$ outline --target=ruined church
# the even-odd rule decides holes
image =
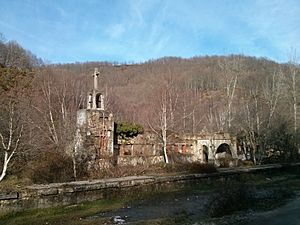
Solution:
[[[87,160],[92,163],[97,163],[97,161],[106,159],[113,156],[114,152],[115,133],[114,130],[115,122],[114,124],[113,114],[105,110],[104,97],[103,93],[98,89],[98,81],[100,73],[96,68],[92,76],[93,78],[93,87],[87,94],[87,100],[85,109],[81,109],[77,111],[77,127],[76,131],[75,144],[75,155],[78,160]]]
[[[105,97],[98,87],[98,81],[100,74],[97,68],[89,79],[93,79],[93,87],[87,94],[86,108],[78,110],[77,115],[77,127],[75,141],[75,155],[78,160],[86,160],[92,165],[122,165],[153,164],[164,162],[162,148],[162,144],[155,134],[149,133],[140,135],[125,142],[118,139],[115,133],[115,123],[113,114],[105,110]],[[229,158],[233,162],[239,158],[238,153],[237,138],[228,133],[198,133],[200,134],[173,135],[168,138],[167,149],[168,156],[174,161],[179,160],[183,162],[189,162],[212,163],[218,165],[220,159],[225,158]]]

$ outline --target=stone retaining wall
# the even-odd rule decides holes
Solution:
[[[120,178],[106,179],[87,181],[81,181],[65,183],[56,183],[45,185],[36,185],[28,186],[19,191],[0,192],[0,212],[17,211],[32,208],[42,208],[65,205],[76,204],[85,201],[90,201],[124,195],[130,192],[133,193],[141,193],[138,191],[152,191],[162,189],[167,187],[186,183],[190,181],[198,181],[210,179],[223,178],[229,176],[237,175],[243,173],[249,173],[266,172],[274,170],[281,170],[287,168],[300,169],[300,163],[295,164],[277,165],[270,165],[257,167],[245,168],[219,169],[219,172],[210,174],[186,174],[167,176],[133,176]]]

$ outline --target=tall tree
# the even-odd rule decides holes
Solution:
[[[288,94],[288,102],[290,103],[292,110],[293,125],[293,129],[295,134],[297,133],[298,125],[298,117],[299,93],[300,87],[299,89],[300,77],[300,71],[299,64],[297,64],[297,55],[295,50],[290,56],[288,64],[288,70],[286,71],[285,78],[285,82],[287,86]]]
[[[168,134],[174,132],[174,128],[176,120],[175,115],[176,110],[179,96],[173,79],[173,75],[170,70],[169,70],[161,80],[161,85],[157,88],[159,88],[156,92],[156,94],[153,99],[153,106],[154,111],[153,111],[151,116],[152,120],[148,122],[149,127],[157,134],[162,144],[162,148],[166,164],[169,163],[169,160],[167,152]]]
[[[27,111],[21,108],[26,107],[27,98],[28,98],[29,85],[31,81],[31,77],[30,73],[14,68],[7,68],[2,66],[0,69],[0,151],[2,170],[0,177],[0,182],[6,176],[9,164],[16,153],[20,148],[22,138],[23,134],[24,124],[24,112]]]
[[[234,118],[233,111],[233,105],[234,99],[236,92],[237,87],[238,79],[242,70],[242,57],[238,56],[233,56],[228,59],[229,58],[225,58],[221,61],[219,61],[219,67],[221,68],[222,74],[224,77],[224,82],[226,97],[227,104],[226,105],[227,119],[226,117],[228,129],[231,129],[232,125],[232,122]]]
[[[278,106],[279,100],[283,91],[283,74],[282,70],[278,65],[274,70],[270,77],[266,77],[265,81],[262,85],[262,89],[264,97],[265,100],[268,107],[269,113],[267,127],[269,128],[271,125],[271,123],[275,113]]]

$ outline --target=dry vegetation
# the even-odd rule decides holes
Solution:
[[[106,96],[106,109],[114,113],[117,120],[142,124],[145,130],[154,129],[166,139],[168,131],[182,133],[217,132],[231,132],[237,135],[244,148],[249,150],[254,164],[262,162],[270,149],[281,154],[273,156],[278,160],[296,160],[299,146],[299,131],[298,127],[299,113],[299,66],[294,57],[288,64],[281,64],[262,58],[247,57],[242,55],[202,57],[195,57],[190,59],[172,58],[164,58],[133,65],[116,65],[109,63],[95,62],[55,65],[45,65],[33,55],[14,42],[0,41],[0,142],[1,169],[7,164],[7,173],[22,177],[28,177],[35,182],[52,182],[72,179],[72,173],[69,169],[73,161],[64,153],[71,150],[75,130],[76,110],[85,107],[86,92],[91,86],[91,77],[94,67],[98,67],[101,72],[100,85]],[[165,118],[165,131],[161,125],[161,117]],[[122,175],[118,167],[113,173]],[[11,157],[5,161],[6,153]],[[113,176],[111,170],[108,175]],[[83,172],[82,177],[87,175]]]

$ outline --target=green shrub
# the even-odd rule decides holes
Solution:
[[[144,131],[142,125],[133,123],[125,122],[119,122],[121,123],[117,123],[116,133],[120,138],[125,139],[131,138],[137,136],[138,134],[142,134]]]

